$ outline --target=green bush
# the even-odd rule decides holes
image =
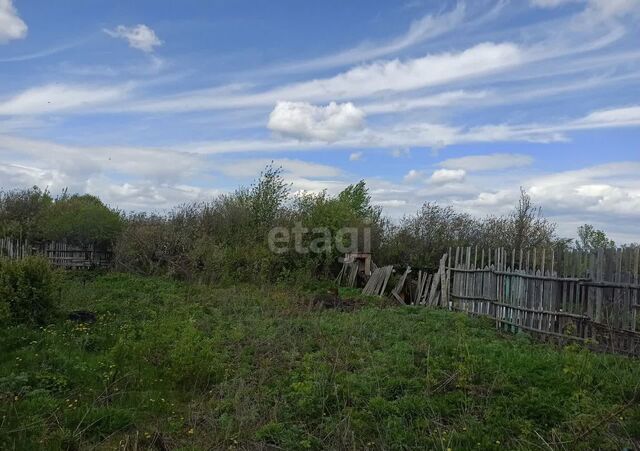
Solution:
[[[4,316],[16,322],[23,323],[36,323],[41,324],[47,321],[56,310],[55,288],[57,281],[56,274],[47,260],[37,257],[31,257],[17,261],[0,260],[0,320]]]

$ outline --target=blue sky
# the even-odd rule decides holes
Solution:
[[[480,216],[509,212],[523,185],[557,224],[562,235],[573,237],[577,226],[588,221],[608,231],[619,242],[640,241],[640,1],[631,0],[332,1],[315,2],[285,1],[59,1],[0,0],[0,187],[47,186],[54,193],[62,189],[97,194],[111,205],[128,210],[162,210],[186,201],[205,200],[253,180],[270,160],[281,166],[294,191],[339,191],[349,184],[365,178],[375,201],[392,218],[413,212],[425,201],[437,201]]]

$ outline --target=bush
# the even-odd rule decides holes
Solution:
[[[0,320],[3,315],[3,309],[6,316],[13,321],[21,323],[36,323],[41,324],[47,321],[56,310],[55,288],[57,281],[56,273],[52,269],[47,260],[37,257],[30,257],[25,259],[16,261],[0,260]]]
[[[70,195],[63,193],[46,211],[43,220],[44,238],[57,241],[65,241],[71,244],[82,246],[95,245],[101,248],[109,248],[120,232],[122,227],[122,220],[120,213],[111,209],[95,196],[87,195]]]

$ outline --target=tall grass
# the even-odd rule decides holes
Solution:
[[[85,308],[97,312],[97,323],[83,324],[60,320],[41,328],[15,324],[0,331],[0,448],[7,449],[176,449],[584,449],[632,449],[640,444],[639,362],[633,359],[593,353],[575,346],[560,348],[532,343],[526,335],[501,336],[491,324],[459,314],[416,307],[390,308],[369,299],[355,299],[356,310],[310,308],[309,293],[279,286],[216,288],[155,278],[109,273],[88,281],[70,274],[62,287],[63,311]]]

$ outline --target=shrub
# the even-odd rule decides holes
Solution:
[[[44,323],[56,310],[55,288],[57,280],[56,274],[51,268],[47,260],[37,257],[31,257],[17,261],[0,260],[0,320],[4,311],[11,320],[21,323]]]
[[[87,195],[69,195],[63,192],[47,210],[43,220],[44,239],[60,241],[64,240],[75,245],[85,246],[93,244],[101,248],[109,248],[122,229],[122,220],[119,213],[111,209],[95,196]]]
[[[43,216],[53,201],[51,196],[47,190],[43,190],[35,186],[29,189],[19,189],[7,191],[0,190],[0,236],[31,240],[37,240],[42,239],[43,231]]]

